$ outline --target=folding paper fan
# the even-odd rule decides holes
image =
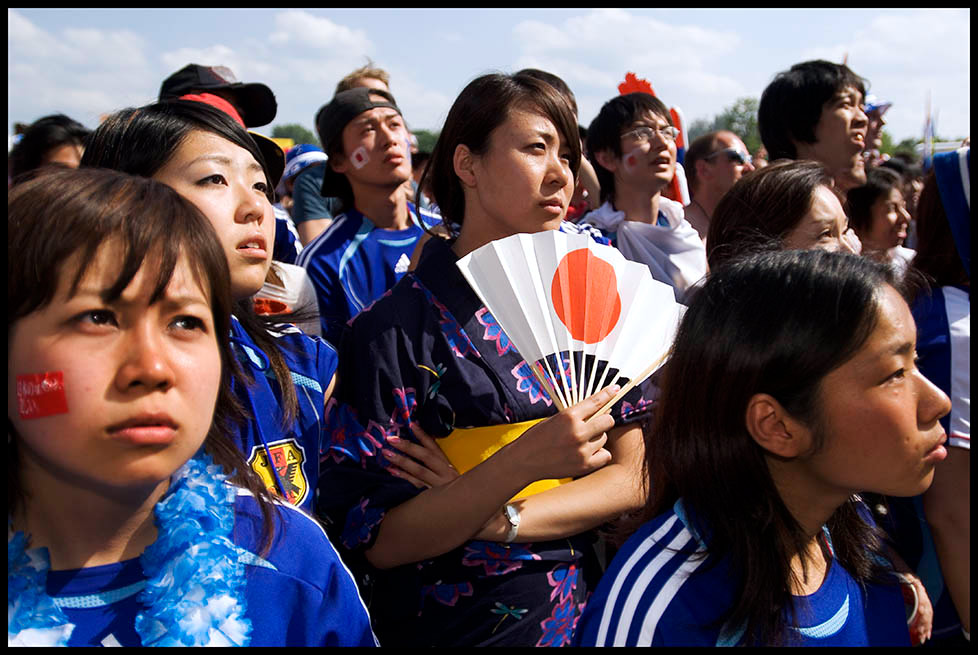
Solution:
[[[586,235],[547,231],[531,234],[518,234],[486,244],[459,260],[458,265],[465,278],[527,362],[541,384],[560,409],[573,405],[614,382],[623,388],[601,411],[606,411],[629,390],[646,379],[665,361],[682,313],[671,287],[653,279],[646,265],[627,260],[617,249],[596,242]]]

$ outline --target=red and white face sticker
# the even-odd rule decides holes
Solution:
[[[369,156],[365,147],[360,145],[351,155],[351,160],[355,168],[358,170],[364,167],[369,161]]]
[[[632,173],[639,167],[639,157],[642,153],[641,148],[637,148],[625,154],[623,158],[624,167],[627,173]]]
[[[16,379],[18,406],[20,417],[26,419],[39,418],[68,412],[62,371],[55,371],[36,374],[18,375]]]

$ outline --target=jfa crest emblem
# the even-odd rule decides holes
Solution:
[[[284,498],[290,503],[299,506],[308,494],[309,485],[303,470],[305,456],[304,449],[293,438],[268,444],[268,451],[271,457],[274,471],[270,468],[264,448],[260,445],[253,446],[248,463],[260,477],[269,490],[280,495],[284,493]],[[275,472],[285,489],[280,490],[277,486]]]

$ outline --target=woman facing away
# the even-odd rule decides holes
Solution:
[[[717,267],[694,297],[681,325],[664,375],[653,429],[646,434],[646,483],[652,495],[636,530],[619,551],[585,610],[574,639],[579,645],[910,645],[904,602],[868,510],[857,494],[863,491],[905,496],[923,493],[933,480],[935,466],[947,456],[945,432],[938,420],[949,411],[948,397],[921,375],[914,362],[916,329],[907,304],[894,287],[891,272],[864,257],[811,250],[758,254]]]
[[[455,263],[460,257],[493,240],[522,232],[575,228],[564,223],[581,154],[574,112],[556,89],[530,76],[493,74],[476,78],[463,90],[450,110],[427,172],[444,218],[457,230],[452,240],[430,238],[415,270],[352,321],[342,348],[340,382],[330,416],[332,438],[324,464],[318,509],[331,521],[329,529],[360,578],[381,643],[420,645],[565,645],[599,571],[594,552],[596,528],[640,504],[641,430],[636,422],[649,413],[641,388],[615,407],[611,414],[590,418],[613,395],[612,387],[559,414],[515,347],[463,278]],[[465,447],[495,440],[508,431],[523,435],[460,476],[431,438]],[[535,480],[575,478],[531,496],[513,498]]]
[[[234,436],[248,463],[271,489],[297,507],[313,511],[326,404],[333,387],[338,356],[332,346],[319,338],[309,337],[291,325],[273,323],[276,319],[263,320],[254,313],[254,297],[265,283],[271,264],[276,225],[270,199],[276,181],[271,179],[260,148],[240,124],[223,111],[198,101],[176,100],[121,110],[104,121],[93,133],[82,160],[82,166],[107,168],[162,181],[195,204],[213,225],[223,247],[230,271],[233,312],[229,337],[237,359],[248,376],[233,382],[234,395],[252,418]]]
[[[230,379],[239,374],[227,339],[232,304],[227,259],[211,225],[192,204],[161,183],[104,170],[83,169],[46,174],[17,186],[8,199],[8,645],[251,645],[256,646],[375,645],[368,617],[353,580],[317,523],[293,506],[274,500],[233,444],[234,425],[244,420],[230,390]]]

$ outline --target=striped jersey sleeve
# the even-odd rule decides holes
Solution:
[[[723,567],[714,567],[707,576],[690,577],[709,560],[702,545],[683,521],[679,512],[672,511],[648,523],[629,539],[618,553],[589,602],[577,628],[574,644],[582,646],[618,646],[717,645],[720,631],[706,628],[729,604],[729,600],[708,591],[730,586],[711,584],[707,579],[715,573],[725,575]]]

